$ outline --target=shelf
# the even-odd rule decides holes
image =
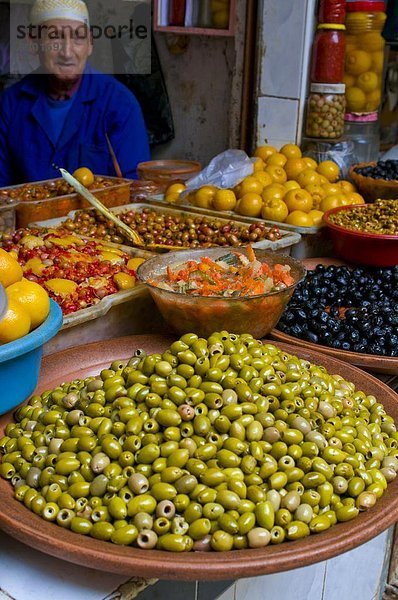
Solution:
[[[228,29],[205,28],[195,27],[189,27],[167,26],[154,25],[152,29],[156,32],[159,32],[182,35],[191,35],[214,36],[233,37],[235,32]]]
[[[224,29],[205,27],[187,27],[183,26],[161,25],[159,24],[160,16],[160,5],[162,0],[154,0],[153,23],[153,31],[158,32],[180,35],[216,36],[221,37],[232,37],[235,35],[236,17],[236,0],[230,0],[229,15],[229,27]]]

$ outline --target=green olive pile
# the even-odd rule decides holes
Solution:
[[[367,395],[338,375],[329,375],[325,368],[285,353],[272,344],[262,344],[247,333],[239,336],[224,331],[203,339],[194,334],[185,334],[164,353],[148,355],[139,349],[127,364],[116,361],[97,378],[92,377],[67,383],[30,399],[29,403],[16,411],[16,423],[8,424],[0,445],[2,456],[0,475],[13,483],[15,498],[44,519],[83,535],[145,549],[155,548],[174,552],[258,548],[324,531],[336,523],[348,521],[375,505],[398,470],[398,436],[393,420],[374,396]]]
[[[267,228],[265,223],[241,225],[233,221],[228,221],[211,218],[200,215],[176,214],[143,208],[136,210],[131,210],[118,214],[119,218],[131,228],[139,233],[146,245],[156,243],[168,245],[175,245],[188,248],[207,247],[214,245],[221,246],[240,246],[265,240],[275,241],[281,239],[282,236],[278,227]],[[73,218],[68,218],[59,225],[61,229],[115,243],[132,244],[129,240],[121,234],[116,225],[96,210],[77,211]]]
[[[330,214],[330,221],[335,224],[350,230],[383,235],[398,235],[398,204],[397,200],[386,200],[376,200],[373,204],[369,204],[359,207],[354,207],[339,211],[335,214]]]

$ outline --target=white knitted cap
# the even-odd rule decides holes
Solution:
[[[31,11],[31,23],[35,26],[54,19],[62,19],[79,21],[89,26],[89,17],[86,4],[81,0],[36,0]]]

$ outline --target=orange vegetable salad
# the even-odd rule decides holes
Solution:
[[[252,247],[248,246],[246,255],[237,251],[231,252],[215,260],[205,257],[201,257],[200,261],[190,260],[186,262],[168,266],[165,275],[147,282],[157,287],[189,295],[232,297],[241,297],[261,295],[279,291],[292,285],[294,280],[290,273],[290,266],[277,264],[272,268],[266,263],[259,262],[256,257]]]

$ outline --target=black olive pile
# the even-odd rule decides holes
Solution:
[[[351,270],[347,267],[328,266],[318,265],[314,271],[308,272],[305,280],[298,285],[292,298],[278,325],[278,329],[291,335],[310,342],[348,351],[387,356],[398,356],[398,266],[372,270],[360,267]]]
[[[381,179],[389,181],[398,180],[398,160],[387,160],[385,161],[379,161],[373,166],[360,167],[355,169],[355,172],[366,177],[370,177],[374,179]]]
[[[73,532],[121,545],[175,552],[200,551],[226,551],[267,546],[320,533],[341,522],[349,521],[374,506],[398,472],[398,435],[393,419],[373,395],[367,395],[342,377],[245,334],[239,336],[222,330],[205,339],[188,332],[162,353],[147,355],[140,349],[129,362],[115,361],[97,376],[69,382],[35,396],[16,411],[16,422],[8,423],[0,443],[0,476],[12,482],[15,498],[40,517]]]

